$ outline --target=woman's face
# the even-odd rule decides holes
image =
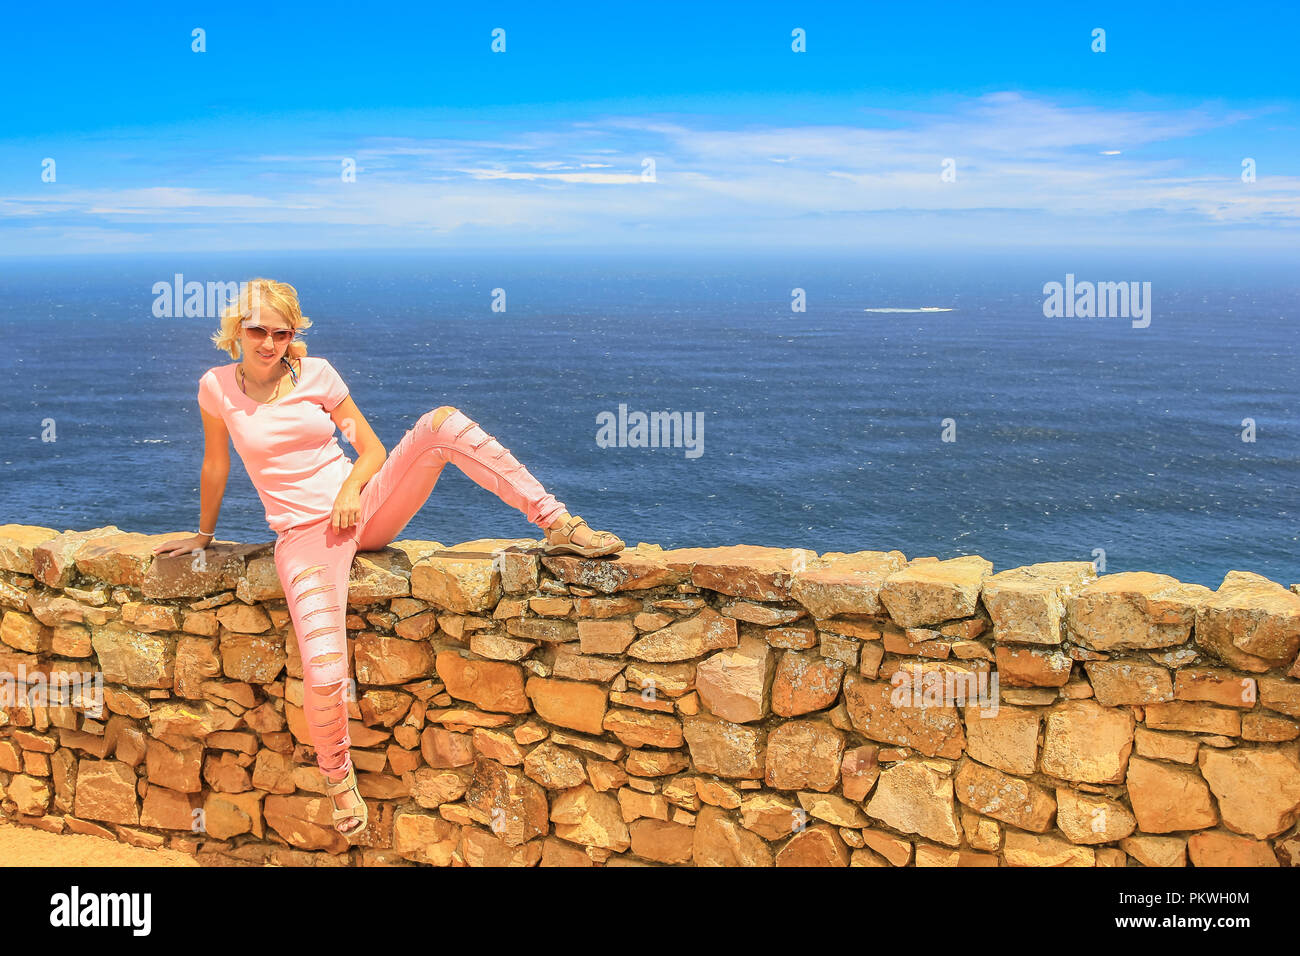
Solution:
[[[241,345],[245,358],[255,366],[270,368],[284,356],[293,336],[278,336],[283,341],[277,341],[276,331],[292,330],[293,326],[284,316],[272,308],[264,306],[254,309],[251,318],[241,321],[240,328]],[[255,330],[259,326],[267,332]]]

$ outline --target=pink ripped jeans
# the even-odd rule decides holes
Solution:
[[[347,713],[348,659],[345,624],[349,575],[355,552],[381,549],[393,541],[427,500],[446,462],[453,462],[470,478],[525,514],[528,521],[544,529],[566,510],[502,445],[458,409],[453,409],[435,430],[432,424],[437,408],[425,414],[411,428],[360,492],[358,522],[341,533],[333,532],[329,516],[282,531],[275,542],[275,565],[285,593],[302,661],[304,676],[304,714],[319,767],[332,781],[343,778],[351,766]]]

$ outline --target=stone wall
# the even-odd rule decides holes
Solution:
[[[0,669],[9,695],[0,711],[0,796],[5,816],[21,824],[191,851],[207,864],[468,865],[847,865],[1288,866],[1300,859],[1300,594],[1251,573],[1230,572],[1216,591],[1146,572],[1097,575],[1085,561],[1042,564],[995,573],[982,557],[908,559],[899,552],[826,553],[748,546],[667,551],[644,543],[609,560],[542,556],[535,540],[405,541],[356,558],[349,587],[352,755],[372,818],[355,847],[335,831],[302,716],[302,666],[269,544],[216,543],[198,557],[153,557],[152,547],[174,536],[0,525]],[[102,671],[102,711],[86,685],[60,699],[58,679]]]

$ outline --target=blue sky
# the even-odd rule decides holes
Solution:
[[[0,43],[0,255],[191,250],[410,248],[972,249],[1065,246],[1294,251],[1300,232],[1300,83],[1294,47],[1300,15],[1292,5],[1178,4],[1176,9],[1089,3],[1003,5],[993,12],[971,4],[486,4],[482,6],[226,3],[206,5],[11,7]],[[806,30],[807,53],[791,51],[793,29]],[[506,53],[491,52],[493,28],[505,29]],[[190,50],[195,27],[205,30],[206,53]],[[1106,52],[1092,52],[1094,28],[1105,29]],[[1256,182],[1241,181],[1246,158],[1255,162]],[[41,181],[45,159],[54,159],[55,182]],[[345,158],[356,163],[354,183],[341,176]]]

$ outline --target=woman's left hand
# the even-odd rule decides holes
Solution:
[[[333,507],[331,519],[331,526],[335,533],[340,533],[345,529],[353,526],[359,518],[360,509],[359,502],[359,491],[350,484],[345,483],[338,494]]]

